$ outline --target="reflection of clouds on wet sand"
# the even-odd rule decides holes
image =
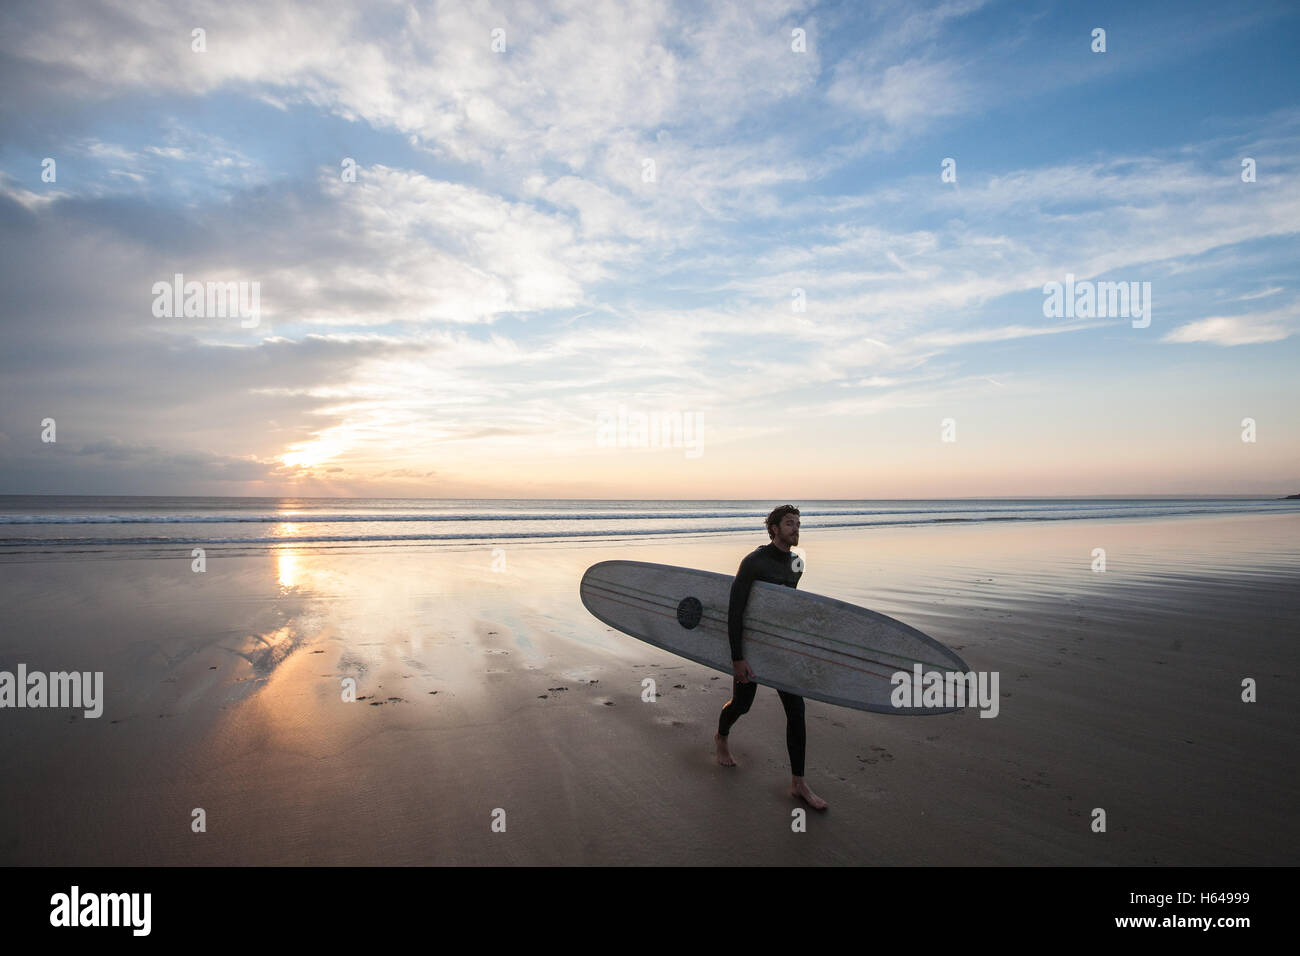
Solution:
[[[290,624],[267,633],[250,635],[239,648],[226,648],[232,653],[246,660],[258,676],[266,676],[301,644],[302,638]]]

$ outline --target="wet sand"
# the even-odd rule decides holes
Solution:
[[[188,552],[168,558],[74,556],[0,562],[6,622],[0,641],[0,670],[104,670],[106,702],[99,720],[66,710],[0,709],[0,864],[191,864],[1031,864],[1035,865],[1292,864],[1300,862],[1295,755],[1300,744],[1300,709],[1290,691],[1300,668],[1295,622],[1300,621],[1300,516],[1239,516],[880,529],[803,530],[804,588],[899,617],[959,651],[972,668],[1000,672],[1000,713],[911,718],[869,714],[808,701],[808,781],[832,806],[793,833],[782,707],[769,687],[731,733],[739,768],[716,766],[711,739],[730,680],[606,628],[581,607],[576,583],[589,564],[618,556],[730,572],[763,534],[625,541],[455,550],[406,547],[231,554],[209,549],[206,573],[192,573]],[[1258,703],[1241,702],[1242,679],[1258,681]],[[1106,548],[1107,571],[1091,571],[1093,548]],[[1106,810],[1106,833],[1089,828],[1094,807]],[[641,701],[643,678],[655,678],[657,701]],[[343,679],[354,678],[359,701],[343,702]],[[195,808],[205,811],[206,833],[191,829]],[[504,810],[505,833],[491,825]]]

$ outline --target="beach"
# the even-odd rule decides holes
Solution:
[[[901,718],[808,701],[808,782],[831,806],[794,832],[781,704],[767,687],[730,735],[738,768],[716,765],[712,737],[731,684],[725,676],[609,629],[582,608],[577,583],[589,564],[618,557],[733,573],[742,556],[767,540],[761,531],[657,538],[432,546],[208,548],[205,571],[194,572],[189,550],[9,556],[0,565],[5,620],[0,667],[104,672],[103,716],[55,708],[0,711],[0,863],[8,865],[1294,865],[1300,861],[1295,754],[1300,746],[1300,706],[1289,692],[1300,668],[1295,622],[1300,619],[1300,513],[822,529],[805,519],[803,589],[862,605],[912,624],[1000,679],[999,712]],[[1245,678],[1256,681],[1258,700],[1242,701]],[[644,679],[655,680],[656,700],[641,699]],[[1105,549],[1106,571],[1093,570],[1095,548]],[[1093,830],[1095,808],[1105,810],[1105,832]]]

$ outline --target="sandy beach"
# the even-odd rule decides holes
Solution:
[[[782,707],[769,687],[731,734],[739,768],[716,766],[711,739],[730,680],[604,627],[582,608],[576,584],[587,565],[615,557],[732,572],[762,533],[490,548],[368,547],[208,554],[206,572],[193,573],[187,551],[168,557],[69,555],[0,563],[6,623],[0,643],[0,669],[104,671],[105,704],[98,720],[65,710],[6,710],[0,723],[0,864],[386,864],[1293,865],[1300,861],[1295,754],[1300,746],[1300,705],[1289,693],[1300,667],[1294,624],[1300,617],[1300,515],[824,530],[805,524],[803,590],[834,596],[904,620],[958,651],[973,668],[1001,673],[1000,713],[907,718],[865,713],[808,701],[808,781],[831,805],[792,833]],[[1242,679],[1257,680],[1258,702],[1241,701]],[[1092,549],[1106,548],[1107,571],[1091,571]],[[1106,810],[1107,832],[1091,832],[1091,812]],[[641,701],[643,678],[656,680],[657,701]],[[344,679],[355,679],[357,702],[342,700]],[[192,832],[194,809],[204,811],[207,832]],[[495,810],[504,810],[505,833],[492,830]]]

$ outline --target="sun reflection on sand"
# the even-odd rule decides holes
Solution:
[[[278,581],[281,590],[289,590],[297,587],[303,571],[298,552],[290,546],[276,548],[274,553],[276,561]],[[295,536],[299,529],[298,525],[290,522],[283,522],[273,527],[272,534],[277,537],[289,538]]]
[[[275,553],[278,583],[282,590],[289,590],[297,587],[302,571],[300,556],[293,548],[279,548]]]

